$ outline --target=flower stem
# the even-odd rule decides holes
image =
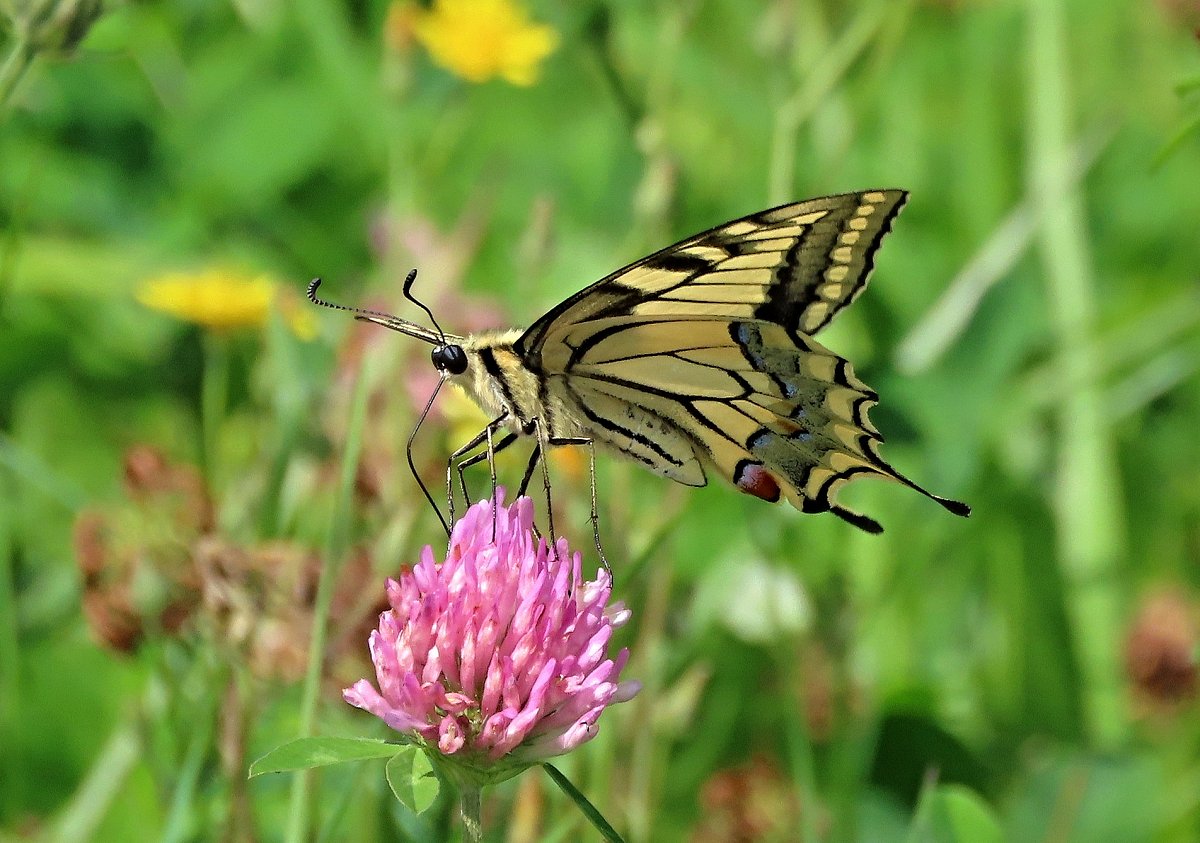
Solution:
[[[464,840],[470,843],[482,843],[483,839],[481,816],[481,796],[482,790],[478,785],[460,784],[460,808],[465,830]]]
[[[230,374],[230,351],[225,335],[205,334],[204,339],[204,355],[201,388],[201,432],[203,456],[203,474],[210,493],[215,498],[219,496],[220,486],[217,471],[220,442],[220,431],[226,411]]]

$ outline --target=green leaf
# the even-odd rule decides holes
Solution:
[[[1003,836],[1000,826],[990,808],[977,793],[961,785],[940,786],[933,795],[931,807],[935,826],[941,833],[938,837],[957,843],[1001,843]]]
[[[969,788],[959,784],[935,785],[928,779],[907,837],[908,841],[919,841],[931,843],[1002,843],[1004,837],[999,824],[989,806],[979,795]]]
[[[250,778],[267,773],[286,772],[362,760],[391,757],[406,749],[403,745],[372,739],[324,737],[300,738],[284,744],[269,752],[250,765]]]
[[[411,747],[405,751],[397,753],[388,761],[385,772],[388,783],[397,800],[417,814],[423,813],[436,801],[442,784],[434,772],[426,753]]]
[[[609,843],[624,843],[623,839],[578,789],[559,771],[547,762],[543,766],[552,779],[576,804],[587,818]]]

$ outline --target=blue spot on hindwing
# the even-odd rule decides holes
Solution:
[[[747,439],[746,446],[749,451],[755,452],[767,445],[776,434],[764,428],[761,428],[753,434]]]
[[[730,323],[730,335],[737,342],[746,358],[757,371],[768,371],[765,359],[761,332],[754,323],[738,322]]]

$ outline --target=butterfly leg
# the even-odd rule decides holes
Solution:
[[[591,498],[591,519],[595,545],[604,568],[611,573],[611,568],[604,553],[601,543],[599,531],[596,471],[595,444],[592,438],[579,437],[577,438],[551,438],[548,443],[554,446],[587,446],[589,455],[589,471]]]
[[[459,484],[465,498],[467,494],[465,483],[465,473],[466,469],[479,463],[488,458],[488,450],[482,450],[472,455],[458,464],[457,469],[459,477]],[[510,432],[494,444],[491,453],[496,454],[500,453],[516,441],[518,437],[517,433]],[[493,476],[493,490],[495,487],[495,480]]]
[[[497,485],[497,480],[494,459],[494,455],[502,451],[518,439],[516,432],[510,432],[497,442],[493,443],[490,434],[488,438],[488,446],[485,450],[477,452],[465,460],[458,464],[459,483],[466,505],[470,505],[469,494],[465,482],[465,469],[487,459],[491,470],[491,494],[494,502]],[[493,540],[494,540],[498,517],[498,511],[493,506]]]
[[[537,450],[541,465],[546,502],[547,518],[551,554],[557,552],[557,538],[554,523],[551,491],[552,487],[549,474],[548,461],[545,457],[550,441],[539,419],[535,417],[532,421],[537,441]],[[529,467],[533,466],[532,459]]]
[[[540,444],[536,444],[531,454],[517,494],[518,498],[527,494],[528,487],[541,455],[541,448]]]
[[[526,496],[529,484],[538,465],[538,462],[542,455],[542,449],[540,443],[535,445],[531,453],[517,493],[517,498]],[[543,536],[536,523],[532,525],[535,535],[540,538]]]
[[[491,447],[491,437],[495,430],[508,419],[508,412],[497,417],[467,443],[452,453],[447,462],[446,477],[447,498],[451,525],[454,521],[454,495],[452,478],[455,461],[474,450],[485,441],[489,442],[489,449],[473,456],[459,466],[459,478],[465,505],[470,506],[470,501],[463,474],[465,467],[476,463],[511,444],[510,437],[505,437],[498,448]],[[515,440],[515,435],[511,435],[511,440]]]

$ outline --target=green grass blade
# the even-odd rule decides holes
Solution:
[[[555,783],[580,809],[595,828],[603,835],[604,839],[610,843],[624,843],[623,839],[602,815],[572,783],[559,771],[549,763],[542,763],[543,767]]]

